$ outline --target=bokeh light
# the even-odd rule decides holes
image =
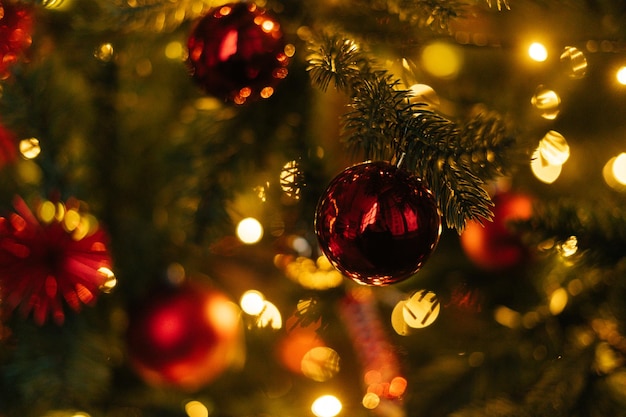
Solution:
[[[563,288],[559,288],[552,292],[550,297],[549,310],[552,315],[557,315],[561,313],[565,308],[568,302],[569,297],[566,290]]]
[[[537,179],[545,183],[550,184],[558,179],[562,171],[562,165],[553,165],[549,164],[541,154],[541,153],[538,147],[534,152],[531,159],[530,165],[533,173]]]
[[[255,290],[248,290],[241,296],[240,301],[240,307],[246,314],[254,316],[260,315],[265,306],[265,299],[264,295],[260,292]]]
[[[541,86],[539,86],[531,100],[531,104],[539,111],[542,118],[549,120],[555,120],[559,113],[559,108],[561,101],[560,96],[554,91]]]
[[[340,413],[342,408],[342,404],[338,398],[332,395],[324,395],[318,398],[312,403],[311,410],[316,417],[332,417],[336,416]]]
[[[569,159],[570,153],[570,148],[566,140],[563,135],[556,131],[550,130],[541,140],[539,144],[539,152],[548,164],[553,165],[562,165]]]
[[[38,139],[34,138],[27,138],[29,139],[24,139],[19,142],[19,149],[22,156],[26,159],[34,159],[40,154],[41,150],[40,144]]]
[[[573,79],[578,79],[582,78],[586,75],[587,65],[587,60],[583,52],[575,47],[571,46],[566,46],[563,51],[560,57],[561,62],[566,70],[569,77]]]
[[[537,62],[545,62],[548,56],[548,52],[545,46],[538,42],[534,42],[529,46],[528,50],[528,54],[531,59]]]
[[[322,382],[329,380],[337,374],[340,370],[340,355],[334,350],[325,346],[318,346],[309,350],[303,357],[301,361],[301,370],[303,375],[315,381]]]
[[[268,327],[275,330],[281,329],[283,324],[282,320],[282,316],[277,306],[269,301],[265,300],[262,308],[260,313],[257,317],[256,323],[259,328],[264,328]]]
[[[622,66],[617,70],[616,75],[617,82],[622,85],[626,85],[626,66]]]
[[[248,244],[253,244],[259,242],[263,236],[264,231],[262,225],[256,218],[249,217],[242,220],[238,223],[236,232],[238,237],[243,243]]]
[[[193,400],[186,403],[184,407],[186,413],[188,417],[209,417],[209,409],[202,403],[198,401]]]
[[[432,324],[438,317],[440,310],[440,304],[436,295],[432,292],[424,290],[418,290],[403,303],[402,314],[405,323],[412,328],[423,328]]]
[[[455,45],[445,42],[437,41],[427,45],[422,51],[421,56],[421,62],[425,71],[436,77],[444,79],[450,79],[456,77],[460,71],[463,63],[463,57],[460,49]]]
[[[626,191],[626,153],[620,153],[620,154],[609,159],[605,165],[602,172],[605,181],[609,186],[618,191]]]
[[[114,55],[114,48],[112,44],[107,42],[101,44],[95,49],[94,53],[94,57],[99,60],[103,62],[109,62],[113,59]]]
[[[613,163],[612,172],[615,180],[621,184],[626,185],[626,153],[620,153],[615,159]]]

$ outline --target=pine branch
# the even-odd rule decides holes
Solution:
[[[411,92],[397,88],[400,82],[386,71],[376,69],[376,64],[355,42],[337,37],[323,36],[319,42],[313,47],[308,69],[313,83],[324,91],[333,80],[336,88],[351,96],[350,110],[344,117],[343,139],[351,151],[361,151],[366,159],[387,160],[398,160],[403,157],[406,168],[422,178],[431,188],[437,198],[448,227],[456,228],[460,234],[468,220],[489,220],[492,215],[490,208],[492,204],[489,196],[482,186],[486,180],[492,179],[504,173],[504,168],[509,162],[506,154],[516,143],[507,133],[501,118],[493,113],[479,114],[462,127],[431,110],[425,103],[411,103]]]

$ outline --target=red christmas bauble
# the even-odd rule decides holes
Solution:
[[[483,225],[477,222],[469,222],[460,237],[460,242],[466,256],[477,266],[486,270],[501,270],[518,266],[528,259],[529,251],[522,241],[520,236],[512,232],[509,227],[508,222],[528,220],[532,214],[532,199],[525,194],[513,193],[503,193],[493,196],[494,208],[494,217],[492,222],[487,222]]]
[[[271,96],[279,82],[287,76],[289,59],[285,52],[285,41],[278,21],[265,10],[251,3],[232,3],[213,9],[197,22],[188,39],[188,64],[192,77],[211,95],[240,105],[251,99],[266,98]]]
[[[418,271],[437,245],[441,231],[441,218],[434,196],[417,177],[386,162],[367,162],[350,167],[333,179],[318,203],[315,222],[315,229],[321,249],[335,267],[346,276],[361,284],[381,286],[403,281]]]
[[[17,61],[25,49],[29,47],[32,42],[31,34],[32,26],[32,13],[26,6],[2,0],[0,2],[0,78],[6,78],[8,75],[8,68]]]
[[[214,289],[196,284],[185,283],[179,287],[160,291],[155,294],[137,311],[131,314],[127,335],[128,353],[131,365],[135,370],[147,383],[158,386],[169,385],[190,391],[194,391],[211,382],[232,365],[241,351],[240,340],[241,335],[239,310],[223,293]]]

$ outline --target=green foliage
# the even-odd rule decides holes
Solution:
[[[349,111],[345,114],[343,138],[348,148],[368,159],[396,161],[402,160],[405,168],[422,178],[431,188],[437,198],[447,225],[461,232],[467,221],[491,219],[491,200],[483,186],[484,182],[504,174],[504,167],[510,162],[506,152],[515,148],[515,142],[507,131],[501,118],[495,113],[480,113],[462,126],[437,113],[425,103],[415,102],[410,91],[400,88],[400,81],[384,70],[376,69],[376,63],[353,41],[343,38],[323,35],[317,43],[310,47],[309,70],[312,82],[324,90],[331,84],[350,95]]]

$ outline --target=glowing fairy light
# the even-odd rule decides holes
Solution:
[[[184,407],[186,414],[190,417],[209,417],[209,410],[205,405],[198,401],[193,400],[186,403]]]
[[[626,153],[622,153],[617,156],[613,162],[612,173],[616,181],[622,185],[626,185]]]
[[[567,291],[563,288],[559,288],[553,292],[550,297],[549,308],[551,314],[556,315],[560,314],[565,308],[568,302],[568,296]]]
[[[339,414],[342,408],[342,404],[338,398],[332,395],[325,395],[316,399],[311,406],[311,410],[316,417],[333,417]]]
[[[556,131],[550,130],[541,140],[539,144],[539,150],[542,156],[549,165],[562,165],[569,159],[570,153],[570,148],[566,140],[563,135]]]
[[[557,180],[560,175],[562,171],[562,165],[555,165],[548,163],[541,153],[538,147],[533,154],[532,158],[530,163],[532,172],[538,180],[547,184],[550,184]]]
[[[260,292],[255,290],[247,290],[242,296],[240,300],[240,305],[242,309],[245,313],[250,315],[255,316],[259,315],[263,310],[265,306],[265,299],[264,295]]]
[[[537,62],[543,62],[547,60],[548,54],[546,47],[542,44],[538,42],[534,42],[529,46],[528,50],[528,54],[531,59]]]
[[[617,70],[616,75],[617,82],[622,85],[626,85],[626,66],[622,66]]]
[[[41,150],[40,144],[38,139],[34,138],[27,138],[29,139],[24,139],[19,142],[19,148],[20,152],[25,159],[34,159],[40,154]]]
[[[423,50],[421,56],[422,65],[425,70],[434,76],[445,79],[455,78],[461,68],[463,59],[461,54],[460,49],[451,44],[443,42],[435,42],[426,46]]]
[[[626,153],[622,153],[609,159],[609,161],[605,165],[602,172],[605,182],[614,189],[620,191],[626,191]]]
[[[260,222],[254,218],[250,217],[242,220],[238,224],[236,232],[237,236],[243,243],[248,244],[253,244],[259,242],[263,236],[264,231],[262,226]]]

